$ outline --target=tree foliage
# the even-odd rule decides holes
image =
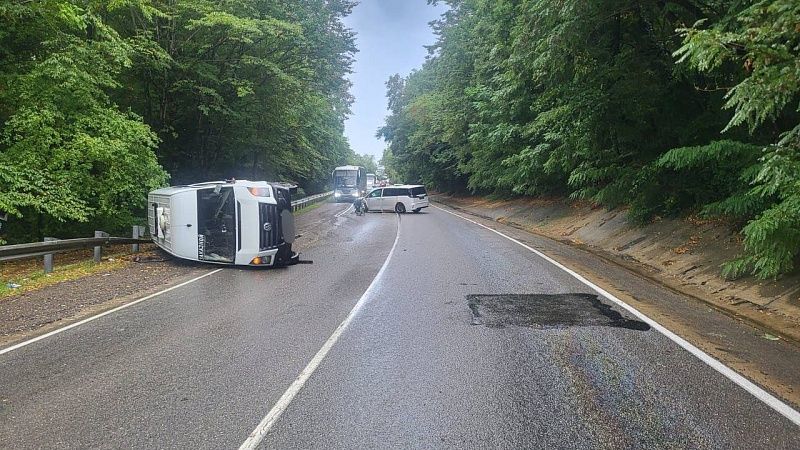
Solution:
[[[174,184],[225,178],[279,179],[301,183],[308,191],[320,190],[327,181],[331,166],[345,162],[354,155],[342,133],[351,102],[348,78],[355,49],[353,33],[341,23],[355,3],[348,0],[233,0],[221,2],[206,0],[130,0],[118,1],[50,0],[34,1],[10,0],[0,4],[0,170],[0,211],[11,213],[6,236],[12,240],[25,240],[46,234],[63,237],[101,227],[110,231],[141,217],[148,190],[166,183],[169,173]]]
[[[232,177],[282,179],[295,181],[313,190],[325,183],[330,167],[347,159],[352,154],[343,135],[343,124],[351,102],[347,78],[355,49],[353,33],[342,25],[341,19],[351,12],[354,2],[347,0],[260,1],[236,0],[221,2],[206,0],[152,1],[155,13],[137,9],[121,12],[110,19],[137,44],[136,64],[129,75],[131,82],[125,99],[158,133],[163,142],[159,157],[176,181]]]
[[[743,224],[745,254],[723,269],[730,277],[750,272],[766,278],[792,270],[800,252],[800,171],[798,167],[798,92],[800,88],[800,32],[800,6],[793,0],[737,1],[683,1],[637,2],[630,0],[577,1],[447,0],[450,10],[432,25],[438,38],[422,68],[404,77],[395,75],[386,82],[391,114],[377,134],[389,142],[387,163],[406,180],[425,182],[444,190],[513,195],[559,194],[608,206],[629,205],[631,218],[642,223],[654,217],[700,210],[705,214],[726,216]]]
[[[734,86],[726,90],[724,108],[735,110],[724,131],[744,125],[753,133],[766,127],[778,136],[764,147],[756,170],[745,171],[742,181],[748,182],[750,189],[739,195],[727,198],[716,208],[719,212],[737,214],[736,204],[755,202],[759,207],[745,212],[750,220],[743,230],[745,255],[724,267],[725,273],[734,277],[750,271],[764,277],[775,276],[793,269],[800,251],[800,115],[800,4],[791,0],[774,0],[750,2],[731,17],[705,28],[703,21],[688,29],[682,29],[685,44],[675,52],[679,60],[702,72],[711,73]],[[732,71],[725,71],[726,66],[740,67]]]
[[[157,144],[157,137],[135,112],[119,108],[108,93],[121,87],[118,76],[131,65],[132,47],[114,29],[106,25],[101,16],[109,10],[100,1],[82,5],[50,0],[46,2],[12,2],[0,6],[0,16],[6,25],[0,39],[3,56],[0,60],[0,118],[4,123],[0,136],[0,208],[14,216],[45,216],[60,221],[85,221],[92,218],[114,225],[131,220],[132,211],[143,206],[145,191],[163,183],[166,177],[153,152]]]
[[[356,154],[350,158],[350,164],[365,167],[368,173],[372,173],[374,174],[377,170],[377,163],[374,155],[366,154]]]

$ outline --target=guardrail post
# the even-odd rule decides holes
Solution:
[[[53,272],[54,260],[53,254],[45,254],[44,257],[44,274],[48,274]],[[55,241],[59,239],[52,237],[44,237],[43,241],[46,242]]]
[[[132,228],[132,238],[137,239],[141,237],[143,229],[143,227],[138,225],[134,225]],[[137,253],[140,251],[140,247],[138,243],[134,243],[131,248],[132,252],[133,253]]]
[[[95,263],[100,263],[102,259],[102,246],[95,246],[94,248],[94,252],[93,259]],[[108,237],[108,233],[106,233],[102,231],[95,231],[94,236],[95,238],[99,238]]]

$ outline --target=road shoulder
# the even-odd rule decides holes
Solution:
[[[694,297],[677,291],[624,266],[587,250],[512,226],[501,223],[463,208],[456,209],[439,202],[436,205],[457,213],[509,235],[553,258],[647,315],[707,353],[795,407],[800,406],[800,374],[796,369],[800,364],[800,347],[783,339],[776,341],[765,339],[765,332],[740,318],[725,315]]]
[[[100,271],[91,275],[59,283],[4,299],[0,303],[0,347],[5,347],[60,328],[178,284],[209,271],[207,267],[170,260],[165,260],[155,253],[148,253],[140,256],[139,262],[135,262],[133,257],[129,257],[123,266],[110,271]]]

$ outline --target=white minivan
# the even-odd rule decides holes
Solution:
[[[367,209],[369,211],[394,211],[398,213],[404,213],[408,211],[412,211],[417,214],[421,209],[429,206],[429,202],[425,186],[421,185],[396,185],[373,189],[365,198]]]

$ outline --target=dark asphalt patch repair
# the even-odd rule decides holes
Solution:
[[[473,323],[501,329],[507,326],[541,328],[562,328],[574,326],[604,326],[646,331],[650,329],[650,325],[637,320],[627,319],[608,305],[601,302],[597,295],[580,293],[551,295],[541,294],[503,294],[497,295],[475,294],[466,296],[473,315]]]

